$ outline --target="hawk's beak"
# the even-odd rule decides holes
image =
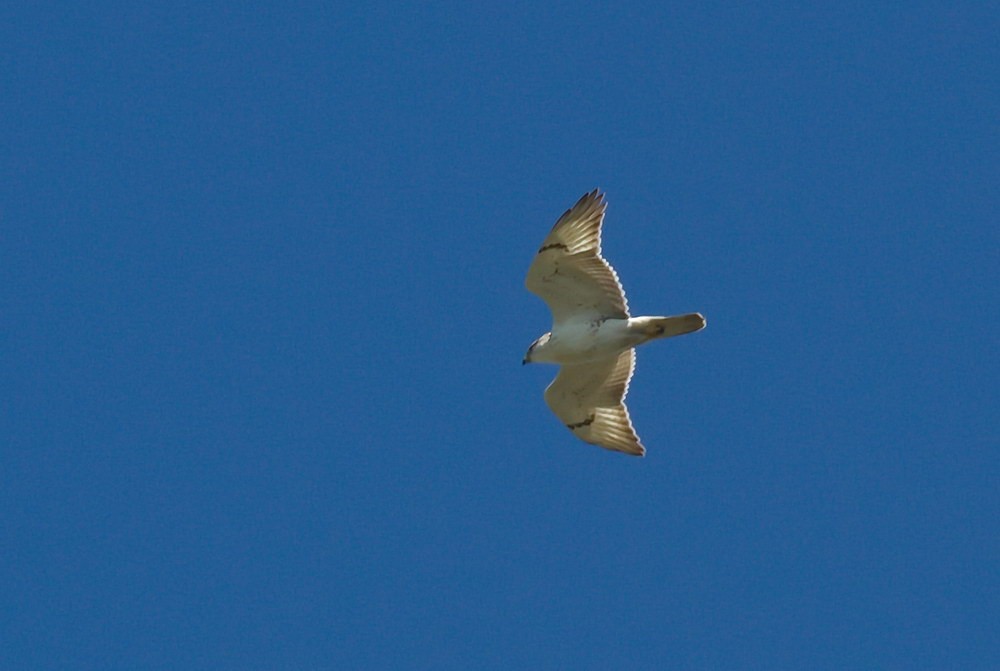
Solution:
[[[522,361],[522,365],[529,363],[528,359],[526,358],[525,357]]]

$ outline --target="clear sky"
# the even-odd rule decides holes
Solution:
[[[731,3],[235,3],[6,3],[0,24],[0,669],[1000,669],[1000,473],[998,416],[1000,20],[992,2],[796,3],[736,7]],[[546,306],[522,286],[533,253],[559,215],[594,186],[609,194],[603,249],[620,274],[635,314],[704,313],[707,330],[640,348],[628,406],[649,454],[635,459],[578,442],[547,409],[541,395],[556,369],[520,364],[527,346],[551,325]]]

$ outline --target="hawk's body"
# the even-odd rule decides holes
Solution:
[[[581,364],[605,359],[610,351],[619,352],[637,344],[628,332],[628,319],[608,318],[600,319],[570,320],[553,325],[553,330],[543,347],[535,347],[531,361],[561,364]]]
[[[671,317],[630,317],[624,293],[616,273],[600,254],[600,231],[606,206],[603,195],[596,190],[584,196],[559,219],[540,248],[529,270],[526,282],[527,288],[545,301],[553,314],[553,329],[530,346],[524,362],[544,362],[561,364],[559,374],[546,390],[545,399],[552,411],[581,439],[610,449],[641,456],[645,451],[632,426],[624,400],[634,366],[634,347],[653,339],[685,334],[704,328],[704,318],[697,313]]]

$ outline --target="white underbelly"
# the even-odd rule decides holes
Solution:
[[[617,319],[610,319],[598,322],[573,322],[565,324],[553,330],[551,339],[547,346],[548,356],[554,363],[565,364],[582,363],[614,356],[634,345],[634,338],[628,334],[627,320]]]

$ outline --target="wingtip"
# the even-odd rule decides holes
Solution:
[[[599,204],[603,203],[606,194],[601,191],[600,187],[595,187],[594,189],[582,195],[577,202],[577,206],[587,201],[594,201]]]
[[[646,456],[646,448],[640,443],[636,442],[624,443],[619,442],[615,443],[595,443],[606,449],[624,454],[629,456],[642,457]]]

